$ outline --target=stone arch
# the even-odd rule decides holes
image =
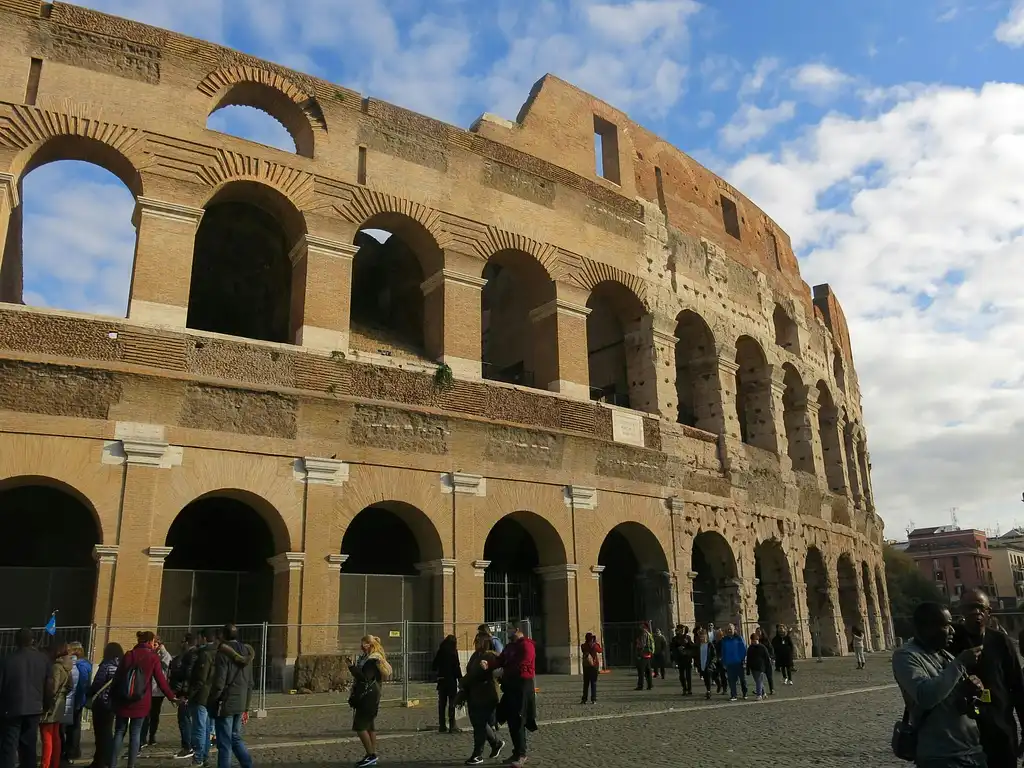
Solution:
[[[703,317],[693,310],[683,310],[676,318],[675,336],[677,340],[675,350],[676,376],[677,422],[713,433],[717,427],[715,416],[717,356],[717,347],[713,332]]]
[[[555,285],[543,264],[533,255],[518,249],[503,249],[491,254],[483,268],[482,277],[486,282],[481,291],[481,358],[483,378],[545,389],[556,376],[554,366],[547,365],[547,359],[557,347],[557,325],[548,323],[543,325],[534,324],[533,312],[556,298]]]
[[[788,362],[782,365],[783,377],[783,412],[787,443],[787,452],[794,470],[813,474],[815,470],[812,437],[810,433],[810,423],[808,409],[807,389],[795,367]]]
[[[861,576],[863,592],[866,600],[867,618],[868,627],[864,627],[865,634],[870,636],[872,650],[879,650],[884,648],[883,631],[880,614],[878,600],[872,580],[870,568],[866,561],[861,562]]]
[[[693,602],[695,622],[699,625],[713,623],[717,628],[731,622],[742,629],[742,607],[738,581],[737,563],[735,555],[726,537],[717,531],[707,530],[698,533],[693,540],[691,555],[691,572],[696,574],[693,578]]]
[[[310,158],[314,157],[316,133],[326,133],[326,122],[321,108],[315,97],[306,93],[290,80],[281,74],[257,67],[245,65],[235,65],[221,68],[210,73],[199,83],[198,89],[213,100],[209,115],[227,106],[249,106],[265,112],[283,125],[294,141],[297,154]]]
[[[87,627],[93,620],[97,569],[93,558],[95,546],[102,542],[102,526],[96,509],[84,494],[71,485],[51,477],[22,475],[0,481],[0,517],[5,535],[0,543],[0,622],[9,627],[39,626],[45,623],[49,610],[59,610],[62,627]]]
[[[363,186],[352,188],[349,200],[337,209],[342,218],[362,230],[374,228],[395,234],[404,239],[420,260],[422,270],[427,277],[444,267],[444,249],[450,245],[453,238],[444,228],[440,211],[411,200]]]
[[[587,317],[587,340],[590,394],[592,400],[628,407],[634,399],[639,400],[640,391],[637,383],[641,378],[643,361],[636,352],[636,343],[646,311],[642,300],[623,283],[615,280],[603,280],[592,288],[585,307],[590,311]]]
[[[624,521],[613,527],[604,538],[599,553],[602,629],[605,640],[606,662],[612,666],[626,666],[634,663],[633,644],[641,621],[651,621],[656,629],[668,630],[672,622],[671,590],[668,557],[657,537],[648,527],[637,521]]]
[[[764,628],[766,633],[771,636],[776,625],[783,624],[800,632],[795,587],[789,560],[780,540],[776,538],[760,540],[754,548],[756,588],[757,622]],[[802,647],[802,643],[796,644]]]
[[[648,313],[652,310],[647,292],[647,283],[636,274],[626,272],[603,262],[599,262],[582,256],[578,272],[574,276],[574,282],[592,293],[599,286],[604,283],[617,283],[627,290],[641,305],[644,313]]]
[[[774,426],[770,417],[772,410],[772,396],[770,372],[765,354],[760,344],[749,336],[740,336],[736,343],[736,358],[737,370],[735,375],[736,409],[741,438],[744,443],[768,450],[777,450]]]
[[[836,629],[836,607],[832,598],[832,585],[825,559],[818,547],[811,546],[806,550],[803,574],[806,590],[809,626],[812,637],[812,652],[824,656],[840,655],[842,651]]]
[[[864,632],[865,628],[861,612],[860,587],[852,555],[848,553],[842,553],[837,560],[836,570],[839,604],[846,650],[852,648],[852,632],[855,627],[860,627]]]
[[[565,271],[558,257],[558,249],[549,243],[539,241],[526,235],[489,225],[480,239],[474,242],[474,252],[480,258],[482,267],[497,253],[505,251],[518,251],[533,257],[544,271],[545,279],[553,281],[565,277]]]
[[[822,448],[823,460],[829,490],[835,493],[846,493],[846,482],[843,461],[842,441],[839,410],[825,381],[820,379],[816,384],[818,408],[818,430]],[[847,520],[833,520],[849,526],[850,522],[847,515]]]
[[[776,346],[798,356],[800,350],[799,335],[797,323],[780,304],[776,304],[773,313],[774,339]]]
[[[443,557],[443,543],[435,525],[425,513],[408,502],[392,500],[375,503],[361,510],[347,523],[341,542],[341,553],[349,556],[342,568],[342,573],[357,573],[377,575],[415,575],[418,571],[416,565],[426,562],[440,561]],[[379,546],[381,540],[389,541],[388,547]]]
[[[190,328],[259,340],[286,343],[294,340],[295,330],[292,314],[292,265],[289,256],[306,232],[304,217],[288,198],[271,186],[254,181],[236,180],[223,185],[206,201],[203,217],[196,233],[186,325]]]

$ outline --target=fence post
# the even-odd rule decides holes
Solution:
[[[262,625],[262,629],[261,650],[262,660],[260,672],[260,686],[259,707],[257,714],[257,718],[264,718],[268,716],[267,707],[267,668],[269,661],[268,641],[269,631],[268,622],[264,621]]]
[[[410,703],[410,677],[409,630],[410,621],[403,619],[402,630],[402,642],[401,647],[403,675],[403,689],[402,696],[403,703],[407,708]]]

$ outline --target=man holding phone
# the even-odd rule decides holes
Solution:
[[[989,597],[982,590],[970,589],[961,596],[960,606],[964,622],[957,627],[951,651],[955,654],[967,648],[979,646],[983,649],[975,673],[984,685],[980,695],[978,722],[982,745],[986,754],[989,768],[1016,768],[1020,752],[1019,721],[1024,724],[1024,678],[1020,658],[1009,637],[1002,632],[987,629],[991,611]]]

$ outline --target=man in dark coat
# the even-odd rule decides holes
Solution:
[[[33,648],[33,637],[30,629],[24,628],[18,631],[16,638],[17,649],[0,663],[0,715],[2,722],[0,733],[0,768],[36,768],[37,758],[37,737],[41,713],[52,706],[52,664],[43,653]]]
[[[253,763],[242,737],[241,728],[247,723],[253,688],[252,663],[255,657],[254,648],[239,641],[237,627],[233,624],[226,624],[222,631],[222,641],[216,653],[211,684],[206,706],[214,721],[218,759],[218,768],[230,768],[232,752],[242,768],[252,768]]]

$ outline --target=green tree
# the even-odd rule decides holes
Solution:
[[[922,572],[913,557],[888,545],[884,545],[883,554],[886,572],[886,579],[892,615],[894,619],[909,619],[917,605],[922,602],[937,602],[945,605],[948,601],[933,581]]]

